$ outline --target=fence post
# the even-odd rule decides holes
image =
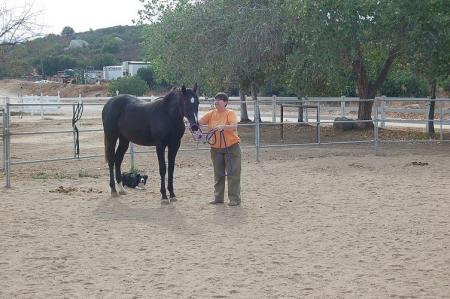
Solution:
[[[72,125],[73,141],[73,157],[75,160],[76,156],[76,134],[75,127],[76,126]],[[74,117],[75,113],[75,104],[72,104],[73,114],[72,114]]]
[[[380,99],[376,97],[374,100],[375,111],[374,120],[374,150],[375,156],[378,156],[378,144],[379,140],[378,119],[378,115],[379,109]]]
[[[134,143],[132,142],[130,142],[130,148],[131,164],[130,162],[131,166],[131,171],[134,171],[135,169],[135,152]]]
[[[10,157],[10,134],[9,130],[10,116],[10,106],[9,97],[8,99],[7,97],[6,102],[5,120],[4,123],[4,145],[5,167],[5,174],[6,183],[5,187],[9,188],[11,185],[10,180],[11,172],[10,168],[11,164]]]
[[[260,124],[259,105],[258,100],[257,98],[254,104],[255,110],[255,118],[254,116],[255,122],[255,137],[256,155],[256,160],[257,162],[261,161],[259,159],[260,135],[259,137],[260,131]]]
[[[341,117],[344,118],[345,116],[345,105],[346,107],[345,99],[346,97],[345,96],[341,96]]]
[[[41,117],[42,121],[44,118],[44,114],[43,99],[43,94],[41,91],[39,101],[41,105],[40,107]]]
[[[321,123],[320,114],[320,102],[317,102],[317,114],[316,118],[317,124],[317,143],[320,144],[321,142],[320,136],[321,138],[320,130],[320,121]],[[306,110],[308,110],[307,108]]]
[[[386,96],[382,96],[382,99],[380,105],[381,115],[381,119],[380,126],[381,128],[385,128],[385,112],[386,100]]]
[[[440,141],[443,142],[443,118],[444,116],[443,111],[444,101],[440,102]]]
[[[1,168],[4,174],[5,172],[5,163],[6,159],[5,154],[5,129],[4,125],[5,121],[5,113],[6,107],[5,109],[6,104],[6,100],[5,98],[1,98],[2,103],[2,108],[0,108],[0,109],[2,116],[0,126],[1,124],[2,130],[2,168]]]
[[[276,121],[276,104],[277,100],[275,95],[273,95],[272,98],[272,122],[275,123]]]
[[[426,104],[426,118],[425,116],[426,121],[426,125],[425,132],[428,133],[429,131],[429,126],[430,118],[429,120],[430,104],[430,99],[431,99],[429,95],[427,98],[428,100]]]
[[[309,122],[308,109],[304,109],[304,121],[308,124]],[[309,102],[307,98],[305,98],[305,100],[304,104],[307,105],[309,104]]]

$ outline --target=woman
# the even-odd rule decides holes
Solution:
[[[239,206],[241,202],[240,191],[241,159],[241,150],[239,144],[240,139],[237,133],[237,118],[235,112],[227,108],[228,101],[228,97],[225,93],[221,92],[215,96],[215,109],[208,112],[199,120],[199,125],[207,125],[209,130],[209,143],[211,146],[211,158],[214,169],[214,198],[211,204],[224,204],[225,180],[228,182],[228,192],[229,206]]]

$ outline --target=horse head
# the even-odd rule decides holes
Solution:
[[[188,88],[188,89],[183,85],[181,89],[181,90],[183,97],[184,111],[184,115],[188,120],[192,131],[198,131],[199,127],[198,120],[198,113],[199,101],[197,93],[197,89],[198,89],[197,83],[196,82],[194,86],[192,89]]]

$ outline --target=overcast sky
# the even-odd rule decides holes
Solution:
[[[81,32],[103,28],[121,25],[132,25],[132,20],[138,17],[137,11],[142,7],[142,3],[137,0],[45,0],[8,0],[7,2],[11,5],[17,6],[20,3],[32,3],[34,10],[42,11],[42,14],[38,22],[44,26],[43,33],[51,33],[60,34],[62,30],[65,26],[69,26],[73,28],[75,32]]]

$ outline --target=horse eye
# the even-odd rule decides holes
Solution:
[[[193,97],[190,99],[190,101],[193,105],[195,101],[195,99]]]

